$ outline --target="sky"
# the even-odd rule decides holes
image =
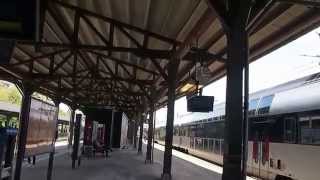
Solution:
[[[285,45],[278,49],[251,63],[249,67],[249,93],[272,87],[289,81],[318,72],[320,72],[320,34],[320,26],[318,28],[306,34],[286,45]],[[203,95],[215,96],[215,103],[220,103],[225,102],[226,90],[226,77],[224,77],[219,80],[210,84],[203,89]],[[175,101],[175,124],[180,124],[184,122],[183,119],[178,119],[177,117],[188,113],[186,109],[186,98],[183,97]],[[160,108],[156,113],[156,125],[157,127],[165,125],[167,110],[166,108]],[[307,57],[309,56],[319,56],[317,57]]]

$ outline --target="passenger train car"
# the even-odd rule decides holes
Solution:
[[[272,180],[319,180],[320,176],[320,72],[309,76],[251,94],[249,100],[249,134],[248,153],[247,170],[249,174],[265,179]],[[200,113],[191,113],[179,118],[190,119],[188,123],[181,124],[174,127],[174,133],[173,142],[176,149],[184,151],[199,157],[216,163],[222,165],[223,161],[223,142],[224,132],[225,104],[216,104],[212,113],[206,113],[208,117],[202,118]],[[165,127],[158,127],[155,132],[155,141],[164,145]]]

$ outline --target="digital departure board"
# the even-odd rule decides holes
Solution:
[[[26,40],[37,40],[39,25],[38,27],[39,17],[39,0],[0,0],[0,38],[3,39]]]
[[[213,111],[214,97],[212,96],[192,96],[187,98],[187,111],[190,112],[208,112]]]

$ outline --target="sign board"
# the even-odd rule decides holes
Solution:
[[[213,111],[214,96],[192,96],[187,98],[187,111],[190,112],[208,112]]]
[[[32,98],[31,103],[29,118],[26,149],[25,155],[26,157],[41,154],[50,152],[53,150],[54,142],[56,137],[57,119],[57,109],[55,106],[34,98]]]
[[[37,40],[37,36],[39,33],[39,14],[40,0],[0,0],[0,38],[8,39],[29,40]]]

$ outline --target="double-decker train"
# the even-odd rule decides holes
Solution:
[[[249,133],[247,171],[250,174],[263,179],[274,180],[320,180],[320,73],[317,73],[267,89],[249,95],[249,107],[248,111],[249,115]],[[214,105],[214,111],[206,114],[198,113],[192,113],[178,117],[188,122],[179,125],[175,125],[173,141],[174,148],[221,165],[223,164],[223,144],[225,112],[225,103]],[[165,127],[158,127],[155,131],[155,141],[164,145],[165,131]]]

